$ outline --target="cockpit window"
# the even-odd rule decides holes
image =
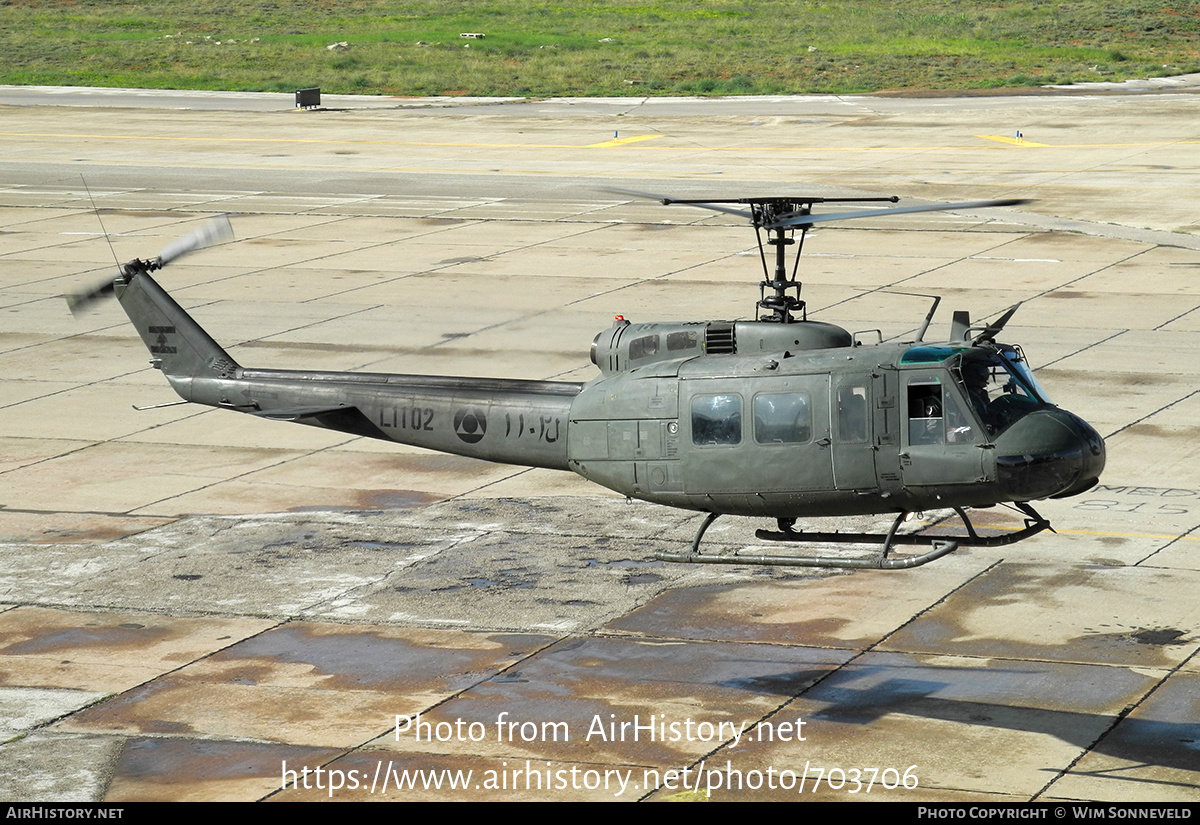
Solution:
[[[1046,403],[1038,393],[1036,384],[1023,361],[1015,362],[994,353],[982,353],[977,351],[963,356],[956,373],[971,407],[990,435],[997,435],[1013,423]]]

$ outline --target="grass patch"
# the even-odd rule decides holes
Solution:
[[[1200,70],[1200,6],[1192,2],[1168,8],[1143,0],[1078,0],[1064,4],[1032,0],[964,6],[957,0],[645,0],[527,2],[488,0],[467,8],[433,0],[219,0],[108,2],[101,0],[0,0],[0,46],[7,57],[0,66],[0,83],[278,91],[318,85],[327,93],[522,95],[531,96],[586,95],[825,93],[911,88],[960,89],[1167,75]],[[463,40],[460,32],[483,32],[483,40]],[[345,41],[346,49],[326,48]]]

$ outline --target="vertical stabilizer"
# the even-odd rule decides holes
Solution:
[[[124,266],[122,276],[115,284],[116,296],[150,352],[152,365],[163,371],[181,397],[190,400],[190,386],[192,378],[237,378],[241,368],[146,271],[143,261],[135,261]]]

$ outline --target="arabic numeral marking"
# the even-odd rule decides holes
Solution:
[[[907,768],[902,777],[897,769],[889,768],[884,770],[879,784],[888,789],[893,789],[902,785],[907,789],[914,789],[918,787],[919,779],[914,772],[918,766],[912,765]],[[888,773],[891,773],[894,778],[889,784]]]
[[[1147,509],[1147,502],[1129,503],[1123,503],[1117,500],[1095,499],[1088,499],[1073,505],[1074,509],[1098,511],[1126,512],[1133,513],[1140,512],[1152,514],[1171,515],[1184,515],[1189,512],[1188,508],[1177,505],[1169,505],[1165,504]]]
[[[533,426],[533,415],[530,416],[530,424],[526,430],[525,414],[521,413],[515,416],[510,413],[505,413],[505,437],[521,438],[528,433],[537,440],[552,444],[556,443],[561,435],[561,419],[555,416],[543,415],[537,415],[537,426]]]
[[[908,767],[902,775],[898,768],[879,769],[878,767],[845,769],[840,767],[818,768],[806,761],[803,772],[799,777],[798,793],[803,795],[805,786],[811,780],[813,784],[811,792],[816,794],[822,782],[831,791],[844,790],[847,794],[870,793],[876,784],[890,790],[902,787],[911,790],[917,788],[919,780],[915,772],[918,766],[914,765]]]
[[[845,771],[839,768],[830,768],[825,780],[827,787],[833,790],[839,790],[843,788],[846,782],[846,776]],[[834,773],[841,775],[836,786],[834,783]]]
[[[428,431],[433,429],[431,424],[435,411],[431,408],[426,408],[417,406],[413,406],[402,411],[401,416],[402,427],[406,429]]]
[[[386,428],[395,428],[428,431],[434,431],[433,421],[435,413],[433,408],[414,406],[405,408],[380,408],[379,415],[379,426]]]

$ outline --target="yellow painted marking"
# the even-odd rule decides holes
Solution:
[[[599,148],[609,148],[652,139],[661,137],[663,135],[651,134],[642,135],[624,138],[619,138],[599,143],[587,145],[584,148],[594,149]]]
[[[982,139],[995,141],[1023,147],[1047,147],[1050,145],[1026,140],[1003,136],[987,135],[975,135],[975,137]]]
[[[562,149],[571,150],[613,147],[668,136],[664,135],[644,135],[593,144],[476,143],[441,141],[400,141],[378,140],[224,137],[188,135],[151,135],[0,132],[0,137],[23,138],[59,138],[81,140],[131,141],[167,141],[204,143],[292,144],[464,148],[542,149]],[[845,146],[749,146],[651,145],[643,148],[675,152],[711,152],[852,153],[971,151],[991,151],[992,145]],[[981,139],[1031,148],[1083,149],[1200,145],[1200,140],[1189,140],[1051,145],[1001,136],[976,135]]]
[[[1087,535],[1114,537],[1140,538],[1200,541],[1200,535],[1181,535],[1113,532],[1063,529],[1055,529],[1051,532],[1058,534]],[[999,525],[987,525],[982,529],[992,529],[1004,531],[1016,531],[1024,528],[1015,526]]]
[[[1140,538],[1182,540],[1200,541],[1200,536],[1192,535],[1169,535],[1157,534],[1123,533],[1078,530],[1057,530],[1054,532],[1072,534]]]
[[[411,146],[482,148],[574,149],[608,148],[663,137],[657,134],[643,135],[616,139],[589,145],[565,144],[482,143],[362,140],[344,140],[285,138],[261,138],[194,136],[110,135],[51,133],[0,132],[1,137],[56,138],[150,141],[187,141],[191,142],[285,144]]]

